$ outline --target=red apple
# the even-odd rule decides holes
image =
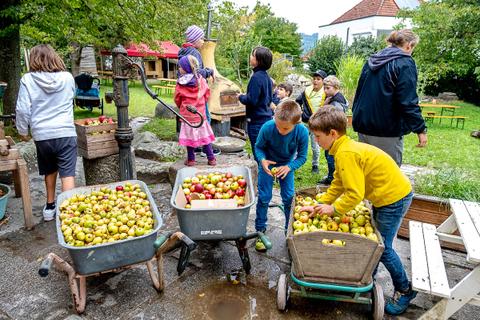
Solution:
[[[225,175],[226,178],[228,179],[233,177],[233,174],[231,172],[227,172]]]
[[[106,120],[107,117],[104,115],[102,115],[98,117],[99,122],[102,123]]]
[[[191,201],[191,196],[190,195],[186,195],[187,204],[188,203],[192,202]]]
[[[195,191],[195,192],[200,193],[202,193],[204,190],[204,188],[202,184],[198,183],[194,185]]]
[[[227,193],[231,199],[232,198],[235,196],[235,192],[232,190],[228,190]]]
[[[209,193],[206,193],[205,196],[206,199],[212,199],[213,197],[213,195]]]
[[[109,118],[108,120],[108,124],[113,124],[114,122],[112,118]]]
[[[223,197],[222,193],[218,192],[216,194],[215,192],[214,198],[217,199],[222,199]]]
[[[240,197],[243,196],[245,196],[245,190],[246,189],[240,188],[236,190],[235,194]]]
[[[222,177],[220,181],[222,182],[226,182],[227,180],[227,178],[226,177]]]
[[[121,186],[116,186],[116,191],[123,191],[124,190],[123,186],[119,185]]]
[[[245,188],[246,184],[247,184],[246,181],[247,180],[241,179],[238,180],[238,184],[241,188]]]
[[[213,188],[208,189],[210,194],[214,195],[216,192],[216,188],[215,187],[211,187]]]
[[[191,192],[195,192],[196,188],[195,190],[195,185],[191,185],[193,186],[190,186],[190,190]]]

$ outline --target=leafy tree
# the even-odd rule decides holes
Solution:
[[[269,71],[269,74],[276,82],[278,84],[284,81],[287,75],[291,74],[292,67],[293,65],[291,61],[289,60],[283,55],[279,53],[275,52],[274,54],[273,52],[273,61],[272,66]]]
[[[314,48],[310,51],[309,56],[307,63],[311,71],[314,71],[320,69],[324,70],[327,74],[335,74],[335,65],[344,54],[344,43],[339,37],[335,36],[324,36],[319,40]]]
[[[356,55],[364,59],[368,58],[372,54],[384,48],[386,45],[384,38],[376,38],[371,35],[367,37],[356,37],[352,43],[347,50],[348,54]]]

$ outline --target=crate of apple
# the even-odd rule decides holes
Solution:
[[[204,175],[198,174],[195,176],[185,178],[182,183],[182,188],[187,201],[185,208],[191,208],[191,200],[226,199],[234,199],[239,207],[245,206],[245,200],[247,183],[244,177],[240,175],[235,176],[230,172],[223,173],[217,172]]]
[[[141,189],[140,185],[127,182],[123,185],[119,185],[114,188],[102,187],[98,190],[94,190],[86,194],[76,194],[61,203],[59,209],[60,228],[65,241],[69,245],[78,247],[87,246],[93,246],[101,244],[139,237],[152,232],[155,223],[150,202],[147,198],[147,194]]]
[[[88,118],[90,119],[85,119],[83,124],[86,126],[97,126],[101,124],[114,124],[115,122],[115,120],[113,118],[105,116],[106,115],[102,115],[97,118],[99,119]]]

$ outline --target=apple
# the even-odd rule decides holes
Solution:
[[[212,199],[213,197],[214,196],[210,193],[206,193],[205,196],[206,199]]]
[[[191,183],[194,184],[198,184],[200,181],[201,180],[197,177],[193,177],[192,179],[191,177]]]
[[[102,123],[106,120],[107,117],[104,115],[102,115],[98,117],[99,122]]]
[[[233,177],[233,174],[231,172],[227,172],[225,175],[226,178],[228,179]]]
[[[214,196],[214,199],[222,199],[223,197],[222,193],[218,192],[216,192]]]
[[[247,180],[241,179],[240,179],[236,182],[238,182],[238,184],[241,188],[245,188],[246,184],[247,184],[246,181]]]
[[[217,188],[213,187],[209,189],[208,189],[210,194],[213,195],[216,193],[216,189]]]
[[[190,203],[191,201],[191,195],[187,195],[186,197],[187,203]]]
[[[235,192],[232,190],[228,190],[227,193],[231,199],[232,198],[235,196]]]
[[[217,188],[222,188],[223,190],[224,182],[219,182],[216,184]]]
[[[120,185],[118,186],[116,186],[116,191],[123,191],[124,189],[124,187]]]
[[[108,124],[113,124],[114,122],[115,121],[111,118],[108,119]]]
[[[184,189],[183,190],[183,191],[185,195],[189,195],[191,193],[190,189],[186,188]]]
[[[193,192],[195,192],[196,188],[195,190],[195,185],[193,185],[190,187],[190,191]]]
[[[230,186],[231,190],[236,191],[239,187],[239,186],[238,182],[232,182]]]
[[[237,196],[245,196],[245,190],[246,189],[240,188],[236,190],[235,193]]]
[[[222,182],[226,182],[227,180],[227,178],[225,177],[223,177],[219,180]]]
[[[204,190],[204,188],[202,184],[198,183],[194,185],[195,192],[200,193],[202,193]]]

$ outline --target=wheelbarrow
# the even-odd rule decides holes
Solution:
[[[76,194],[85,194],[102,187],[113,188],[128,181],[104,185],[76,188],[62,193],[58,196],[56,222],[58,240],[61,246],[67,249],[72,260],[73,266],[54,253],[49,253],[43,261],[38,271],[40,276],[45,277],[49,274],[52,263],[60,270],[67,274],[75,311],[80,314],[85,311],[86,297],[86,278],[110,272],[118,272],[132,268],[145,262],[156,291],[162,292],[164,288],[163,255],[181,246],[180,256],[177,267],[177,271],[179,275],[184,271],[188,263],[190,252],[196,248],[196,244],[179,231],[168,235],[157,235],[163,222],[161,217],[146,184],[137,180],[129,180],[133,184],[139,184],[147,196],[155,223],[153,231],[142,236],[91,246],[77,247],[69,245],[65,242],[61,228],[59,213],[60,203]],[[154,265],[155,261],[157,265],[157,273],[154,272]]]
[[[182,232],[194,241],[234,241],[239,253],[244,271],[249,274],[251,269],[251,265],[247,245],[248,240],[259,237],[267,249],[271,249],[272,245],[267,236],[260,232],[247,233],[247,225],[250,209],[255,203],[255,198],[250,168],[239,166],[222,169],[214,168],[212,169],[200,170],[194,167],[188,167],[180,169],[177,173],[176,179],[171,198],[171,205],[176,211],[181,232]],[[244,206],[232,208],[225,208],[219,207],[211,208],[185,209],[185,196],[181,187],[185,178],[194,176],[197,174],[206,174],[220,171],[230,172],[234,175],[242,175],[247,182],[247,186]]]

